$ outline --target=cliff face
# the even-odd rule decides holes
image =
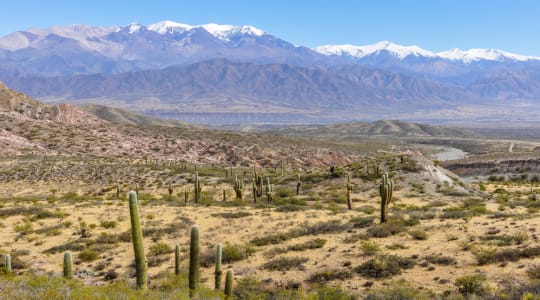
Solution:
[[[0,112],[17,115],[31,119],[40,120],[48,120],[54,122],[68,124],[97,124],[106,122],[86,113],[70,104],[62,104],[48,105],[38,101],[24,94],[8,88],[7,86],[0,82]]]

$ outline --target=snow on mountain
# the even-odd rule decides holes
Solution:
[[[187,30],[190,30],[194,28],[194,26],[179,23],[167,20],[159,22],[147,26],[148,30],[156,32],[162,34],[174,33],[183,32]]]
[[[347,56],[359,59],[369,56],[379,54],[383,51],[386,51],[398,59],[403,59],[411,55],[418,57],[435,58],[440,58],[455,61],[460,61],[466,64],[482,60],[503,62],[508,60],[519,61],[540,60],[540,57],[519,55],[495,49],[472,49],[465,51],[456,48],[446,51],[436,53],[425,50],[417,46],[402,46],[387,41],[383,41],[375,44],[365,46],[343,45],[325,45],[311,49],[322,54],[327,55]]]
[[[402,59],[410,55],[428,57],[435,57],[436,55],[432,52],[423,49],[417,46],[402,46],[386,41],[382,41],[375,44],[365,46],[343,45],[327,45],[314,48],[313,50],[326,55],[336,55],[340,56],[344,55],[353,57],[360,58],[374,54],[378,54],[382,51],[386,51],[397,58]]]
[[[540,60],[540,57],[528,56],[520,55],[507,52],[495,49],[481,49],[475,48],[464,51],[460,49],[455,48],[450,50],[437,53],[438,56],[444,58],[451,60],[456,60],[461,61],[465,63],[469,63],[480,60],[499,61],[511,60],[520,61],[536,60]]]

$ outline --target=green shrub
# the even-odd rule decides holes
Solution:
[[[425,231],[418,229],[414,230],[409,230],[408,232],[414,239],[419,240],[425,240],[428,238],[428,234]]]
[[[162,242],[158,242],[150,246],[149,251],[150,256],[158,256],[171,253],[173,252],[173,249],[167,244]]]
[[[307,281],[311,283],[325,283],[329,281],[338,280],[344,280],[349,279],[353,277],[353,274],[348,270],[329,270],[325,271],[320,271],[313,274],[309,277]]]
[[[481,275],[467,275],[458,278],[455,280],[455,284],[459,291],[462,295],[467,296],[474,295],[481,296],[487,292],[487,288],[484,284],[485,276]]]
[[[401,274],[401,269],[406,269],[411,268],[415,265],[416,261],[411,258],[405,258],[393,255],[380,255],[375,258],[371,259],[359,266],[355,268],[356,272],[364,276],[374,278],[381,278],[390,277],[396,275]]]
[[[90,262],[95,260],[98,258],[98,254],[94,251],[90,250],[82,250],[78,255],[78,257],[81,261],[86,262]]]
[[[302,268],[304,263],[308,261],[308,259],[304,257],[281,257],[269,261],[264,264],[263,264],[262,268],[265,269],[273,271],[282,271],[294,269],[298,269]]]
[[[364,255],[370,256],[375,254],[379,252],[380,251],[380,247],[379,246],[376,242],[372,241],[363,241],[360,246],[361,250],[362,250]]]
[[[100,224],[101,227],[108,229],[114,228],[119,224],[115,221],[101,221]]]

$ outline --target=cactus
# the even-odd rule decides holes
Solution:
[[[536,191],[533,191],[531,195],[531,199],[534,201],[537,201],[538,198],[537,193]]]
[[[263,193],[263,181],[262,176],[255,171],[254,172],[254,180],[256,189],[256,193],[257,197],[261,197]]]
[[[233,272],[232,270],[228,270],[226,274],[225,285],[224,294],[225,292],[226,299],[233,299],[233,286],[232,288],[233,282]]]
[[[175,275],[180,275],[180,246],[181,245],[177,244],[175,246]]]
[[[273,189],[271,183],[270,185],[270,181],[269,177],[266,177],[266,182],[265,191],[267,199],[267,203],[272,203],[272,195]]]
[[[12,272],[12,271],[11,255],[10,254],[6,254],[5,257],[5,269],[8,274]]]
[[[347,182],[346,186],[347,190],[347,201],[348,209],[350,210],[352,209],[352,205],[351,194],[353,187],[351,183],[350,176],[348,173],[347,178]]]
[[[120,188],[118,184],[116,186],[116,198],[119,199],[120,197]]]
[[[388,211],[387,210],[390,203],[392,199],[392,195],[394,186],[393,180],[389,180],[388,174],[386,173],[382,176],[382,180],[379,186],[379,191],[381,199],[381,214],[380,219],[381,223],[382,223],[386,222],[387,218]]]
[[[139,191],[139,186],[137,182],[135,185],[135,190],[137,198],[138,197]]]
[[[299,195],[300,191],[301,184],[302,184],[300,175],[298,173],[297,177],[296,190],[296,195]]]
[[[64,254],[63,267],[63,274],[64,278],[68,279],[72,279],[73,278],[72,263],[72,255],[70,251],[66,251]]]
[[[254,179],[252,182],[252,184],[253,198],[253,202],[256,203],[257,201],[257,187]]]
[[[199,236],[199,229],[198,225],[194,225],[191,230],[190,250],[189,271],[189,283],[190,295],[193,296],[198,288],[199,284],[199,277],[200,279],[199,272],[200,259]]]
[[[243,197],[243,184],[242,180],[240,180],[239,181],[238,176],[236,176],[235,181],[234,188],[236,195],[236,200],[241,201],[242,201]]]
[[[186,187],[184,191],[184,197],[185,203],[187,206],[188,196],[189,198],[189,193]]]
[[[226,200],[226,192],[224,188],[223,191],[223,200],[221,201],[225,202]]]
[[[168,200],[171,201],[172,199],[173,188],[172,187],[171,181],[169,178],[168,187]]]
[[[222,267],[221,269],[222,263],[222,246],[221,244],[217,244],[216,250],[215,267],[215,290],[221,290],[222,272]]]
[[[138,289],[147,289],[147,264],[144,252],[142,230],[140,225],[139,214],[137,199],[137,194],[133,191],[129,191],[129,207],[131,223],[131,230],[133,247],[134,251],[136,271],[136,284]]]
[[[195,194],[194,201],[195,203],[199,203],[201,195],[201,186],[199,176],[197,171],[195,175],[194,188],[194,196]]]

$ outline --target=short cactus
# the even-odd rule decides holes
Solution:
[[[225,292],[226,299],[233,299],[233,272],[232,270],[228,270],[226,274],[225,285],[224,294]]]
[[[184,190],[184,200],[185,204],[187,204],[189,196],[189,193],[186,187]]]
[[[131,223],[131,233],[135,259],[136,273],[136,284],[138,289],[147,289],[147,265],[146,258],[144,252],[142,230],[140,225],[139,214],[137,199],[137,194],[133,191],[129,191],[129,207]]]
[[[72,255],[70,251],[66,251],[64,254],[63,265],[63,274],[64,278],[68,279],[72,279],[73,278],[72,263]]]
[[[180,275],[180,246],[181,245],[177,244],[175,246],[175,275]]]
[[[382,180],[379,186],[379,191],[381,199],[381,214],[380,219],[381,223],[382,223],[386,222],[388,213],[388,206],[390,203],[392,199],[394,184],[392,180],[390,180],[387,173],[386,173],[382,176]]]
[[[8,274],[12,272],[12,265],[11,256],[10,254],[6,254],[5,257],[5,270]]]
[[[189,272],[189,283],[190,295],[194,295],[197,289],[198,289],[200,276],[199,273],[200,258],[199,237],[199,229],[198,225],[194,225],[191,230],[190,249]]]
[[[217,244],[216,249],[215,268],[215,288],[216,290],[220,290],[221,288],[222,274],[222,246],[221,244]]]

